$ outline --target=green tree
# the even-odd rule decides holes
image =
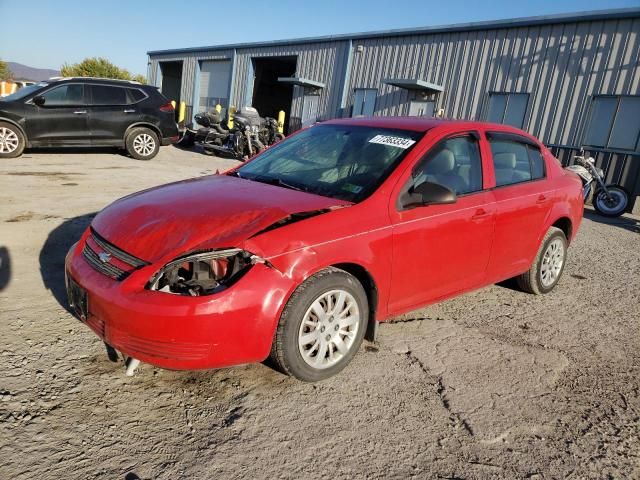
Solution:
[[[5,80],[10,80],[14,77],[6,62],[0,60],[0,81]]]
[[[84,59],[82,62],[75,64],[64,64],[61,68],[61,75],[67,77],[92,77],[142,81],[140,82],[145,84],[145,78],[141,75],[137,75],[133,76],[128,70],[120,68],[113,64],[105,58],[92,57]]]

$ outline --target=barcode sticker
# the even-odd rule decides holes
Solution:
[[[369,140],[369,143],[373,143],[386,145],[393,146],[399,148],[406,149],[413,145],[415,141],[409,138],[400,137],[385,135],[376,135],[376,136]]]

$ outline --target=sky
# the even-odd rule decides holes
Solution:
[[[431,1],[421,0],[300,0],[244,1],[166,0],[0,0],[0,58],[38,68],[59,69],[63,63],[76,63],[87,57],[102,56],[133,73],[147,75],[147,51],[164,49],[271,40],[468,22],[617,8],[640,7],[640,0],[544,0],[530,1],[514,0],[474,1],[450,0]]]

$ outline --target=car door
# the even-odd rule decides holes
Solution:
[[[25,103],[26,132],[30,142],[35,145],[90,145],[90,139],[87,120],[87,111],[84,85],[80,83],[66,83],[54,87],[44,92]]]
[[[119,145],[123,144],[125,132],[130,125],[138,120],[141,114],[138,107],[128,93],[128,88],[119,86],[96,84],[89,84],[88,88],[89,92],[89,128],[91,132],[92,144],[97,145]]]
[[[480,152],[478,132],[464,132],[442,139],[427,152],[405,175],[393,197],[390,212],[393,235],[392,277],[389,304],[389,312],[398,313],[483,284],[492,243],[495,211],[495,205],[492,192],[484,188],[483,182],[484,160]],[[426,180],[443,185],[455,191],[457,198],[456,203],[421,206],[416,208],[402,208],[399,200],[402,194]]]
[[[539,147],[535,142],[525,137],[510,133],[496,132],[488,132],[487,136],[493,164],[496,184],[493,190],[496,202],[496,221],[494,241],[488,269],[488,276],[496,282],[527,270],[538,248],[537,242],[551,207],[552,194],[545,179],[546,175],[544,160]]]

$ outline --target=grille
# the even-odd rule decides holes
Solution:
[[[113,245],[103,238],[92,229],[91,234],[85,243],[83,250],[83,255],[85,259],[93,268],[107,276],[121,282],[133,271],[144,266],[148,265],[148,263],[121,250]],[[103,252],[109,254],[108,261],[101,261],[100,256]]]

